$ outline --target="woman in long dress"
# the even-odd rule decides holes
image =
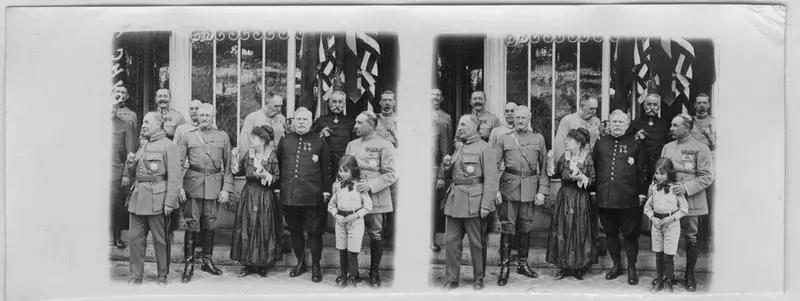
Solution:
[[[272,185],[278,182],[279,170],[277,159],[272,149],[268,147],[274,136],[271,128],[267,125],[253,128],[250,138],[250,148],[243,158],[238,158],[238,149],[232,151],[235,164],[231,166],[234,174],[246,176],[246,183],[242,190],[235,220],[230,257],[245,266],[237,276],[242,277],[256,273],[265,278],[270,265],[282,258],[280,247],[280,218],[277,201],[274,199]]]
[[[585,148],[589,141],[589,133],[585,128],[580,128],[569,131],[565,141],[566,151],[556,164],[555,171],[562,178],[561,187],[555,199],[555,209],[552,217],[546,257],[547,262],[556,265],[557,269],[555,280],[562,279],[565,275],[570,274],[581,281],[585,272],[592,264],[597,263],[597,249],[594,240],[597,230],[595,224],[596,217],[593,213],[587,187],[592,184],[595,178],[593,163],[589,151]]]

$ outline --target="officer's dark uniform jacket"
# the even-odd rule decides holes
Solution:
[[[188,168],[183,179],[183,185],[187,198],[198,199],[215,200],[219,198],[219,193],[224,190],[232,193],[234,180],[230,168],[231,160],[231,147],[228,135],[223,131],[212,128],[205,131],[198,126],[187,131],[178,142],[179,155],[181,159],[181,166],[184,166],[184,160],[188,160]]]
[[[665,120],[657,117],[647,116],[643,116],[631,122],[628,132],[628,134],[635,135],[639,130],[643,130],[647,133],[645,139],[640,141],[641,146],[648,156],[648,160],[646,168],[647,172],[645,175],[646,179],[646,183],[651,183],[655,164],[660,157],[661,152],[664,145],[673,140],[669,135],[670,121]]]
[[[452,157],[453,164],[448,169],[443,165],[440,169],[438,179],[445,179],[450,175],[452,179],[447,198],[444,204],[444,214],[454,218],[471,218],[480,217],[480,208],[490,211],[495,211],[495,200],[498,189],[498,169],[497,158],[494,148],[486,142],[482,140],[480,135],[476,135],[467,139],[464,143],[459,145]]]
[[[161,131],[148,139],[137,152],[135,165],[126,165],[125,170],[126,174],[132,175],[135,180],[134,187],[128,202],[127,207],[129,212],[136,215],[155,215],[162,214],[165,206],[175,209],[179,207],[178,197],[181,181],[181,173],[177,147],[174,142],[166,138],[165,133]]]
[[[611,135],[602,136],[594,146],[592,155],[596,170],[596,189],[597,206],[604,208],[633,208],[640,207],[638,195],[646,195],[648,186],[644,176],[647,154],[631,134],[627,134],[619,137],[615,137]]]
[[[330,192],[332,184],[327,176],[328,172],[328,147],[324,140],[319,137],[317,133],[308,132],[302,135],[295,133],[289,133],[279,142],[276,153],[280,166],[280,197],[282,205],[293,206],[314,206],[323,204],[322,192]]]
[[[330,153],[327,167],[330,183],[335,182],[338,170],[338,164],[340,159],[345,153],[346,148],[349,142],[357,138],[353,130],[355,125],[355,120],[345,115],[338,115],[328,114],[320,117],[313,123],[310,132],[318,134],[327,126],[330,130],[330,136],[322,138],[327,144]]]

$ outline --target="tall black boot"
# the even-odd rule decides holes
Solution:
[[[498,279],[498,285],[502,286],[506,285],[509,277],[510,271],[510,259],[511,247],[512,235],[503,233],[500,237],[500,248],[499,252],[500,258],[500,267],[501,267]]]
[[[302,233],[297,234],[293,232],[291,236],[292,246],[297,260],[297,264],[290,272],[290,277],[297,277],[301,275],[306,272],[307,268],[305,261],[305,241],[304,237]]]
[[[194,232],[187,230],[184,236],[184,254],[185,264],[183,273],[182,278],[182,282],[186,283],[190,282],[193,275],[194,267],[194,258],[196,234],[198,232]]]
[[[669,255],[665,254],[664,257],[664,276],[663,281],[665,285],[671,293],[673,289],[672,281],[674,277],[674,259],[673,255]]]
[[[518,253],[517,273],[525,276],[529,278],[534,278],[538,277],[538,273],[529,267],[527,261],[530,245],[530,237],[529,232],[519,232],[518,247],[517,253]]]
[[[322,254],[322,238],[321,234],[319,235],[309,235],[309,245],[311,253],[312,267],[311,265],[312,275],[312,282],[322,282],[322,275],[320,263]]]
[[[638,284],[639,280],[636,268],[636,266],[638,255],[638,238],[626,238],[624,241],[627,260],[628,282],[630,285],[634,285]]]
[[[348,267],[347,285],[354,288],[357,286],[356,281],[356,276],[358,273],[358,259],[357,257],[359,253],[353,252],[349,252],[347,253],[349,267]]]
[[[371,261],[369,274],[370,278],[370,286],[376,288],[381,286],[381,281],[379,271],[380,264],[382,256],[382,239],[371,239],[370,243]]]
[[[687,240],[686,247],[686,268],[685,275],[686,287],[687,291],[692,292],[696,291],[696,281],[694,273],[695,266],[697,261],[698,252],[696,243],[688,242]]]
[[[212,260],[213,249],[214,241],[214,230],[207,230],[202,231],[203,241],[203,257],[201,266],[201,270],[210,273],[214,275],[220,275],[224,272],[218,268],[214,264]]]
[[[341,287],[347,287],[348,269],[349,266],[348,261],[348,253],[347,249],[339,250],[340,269],[340,273],[335,280],[336,284]]]
[[[664,252],[656,252],[656,276],[652,282],[653,288],[651,289],[655,292],[661,291],[664,287]]]
[[[613,263],[613,267],[610,271],[606,273],[605,278],[609,280],[616,278],[622,274],[621,261],[621,257],[620,242],[618,237],[606,236],[607,250],[611,258]]]

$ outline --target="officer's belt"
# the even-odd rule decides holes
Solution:
[[[483,177],[474,177],[472,178],[466,178],[454,179],[452,183],[454,184],[452,185],[465,185],[478,184],[482,184],[483,182]]]
[[[510,174],[522,177],[529,177],[537,175],[539,173],[532,171],[521,171],[514,169],[506,167],[505,172]]]
[[[358,209],[350,211],[347,211],[337,210],[337,214],[339,215],[346,216],[344,217],[351,215],[351,214],[355,214],[357,211],[361,209],[362,208],[358,208]]]
[[[221,172],[221,169],[218,168],[208,169],[196,166],[190,166],[189,169],[193,171],[201,173],[207,175],[216,174]]]
[[[167,177],[164,175],[160,175],[156,176],[137,176],[136,179],[137,182],[154,182],[167,181]]]
[[[653,216],[660,219],[665,218],[670,216],[676,212],[678,211],[676,211],[672,213],[656,213],[654,212]]]

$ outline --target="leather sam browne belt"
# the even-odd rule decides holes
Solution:
[[[475,177],[471,178],[464,178],[454,179],[452,183],[454,184],[452,185],[465,185],[478,184],[482,184],[483,182],[483,178],[481,177]]]
[[[167,177],[164,175],[161,175],[157,176],[137,176],[136,179],[137,182],[154,182],[167,181]]]
[[[220,173],[221,171],[221,169],[217,168],[208,169],[196,166],[190,166],[189,169],[193,171],[207,175]]]
[[[504,172],[507,173],[518,176],[523,177],[529,177],[537,175],[539,173],[532,171],[521,171],[514,169],[506,168]]]

